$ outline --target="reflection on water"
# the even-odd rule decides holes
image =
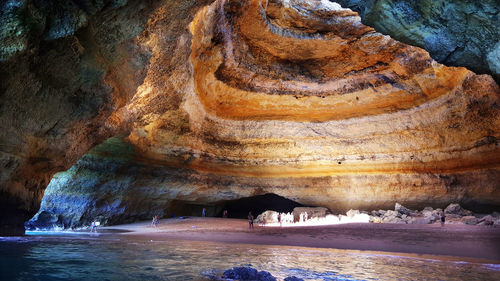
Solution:
[[[181,241],[152,241],[135,239],[111,234],[107,235],[38,236],[11,238],[0,238],[0,280],[176,280],[199,280],[203,273],[231,268],[231,267],[250,264],[259,270],[268,271],[280,279],[293,275],[308,280],[500,280],[500,267],[496,265],[412,258],[378,254],[294,247],[243,245],[203,242]]]

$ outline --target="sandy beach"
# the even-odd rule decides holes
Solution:
[[[248,228],[248,222],[243,219],[233,219],[190,217],[183,219],[163,219],[157,227],[152,227],[150,221],[116,226],[102,227],[99,231],[125,231],[119,235],[159,241],[183,240],[266,245],[297,246],[309,247],[397,253],[402,255],[406,255],[433,258],[475,261],[500,264],[500,228],[485,226],[450,224],[442,227],[438,224],[418,225],[357,223],[322,226],[282,227],[264,227],[255,225],[253,230]]]

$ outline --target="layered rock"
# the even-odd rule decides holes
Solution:
[[[472,0],[425,0],[421,1],[403,0],[338,0],[337,2],[358,12],[364,23],[375,28],[379,32],[390,35],[396,39],[409,44],[425,48],[436,61],[447,65],[464,66],[478,73],[487,73],[493,75],[498,83],[500,83],[500,22],[499,18],[500,6],[497,0],[476,1]]]
[[[424,50],[400,43],[362,24],[356,13],[327,1],[253,1],[217,1],[196,13],[187,30],[180,32],[175,47],[166,39],[172,24],[166,13],[159,13],[148,29],[153,52],[147,76],[130,103],[115,115],[117,119],[132,123],[132,131],[125,141],[135,150],[133,159],[124,164],[127,173],[106,173],[100,165],[104,160],[85,162],[85,167],[94,171],[92,189],[99,190],[91,201],[102,202],[115,183],[127,182],[123,191],[138,195],[120,204],[141,205],[143,209],[169,212],[177,202],[186,205],[215,205],[228,200],[270,193],[282,196],[304,205],[327,207],[335,212],[357,209],[391,208],[397,200],[409,208],[442,207],[456,201],[473,210],[491,210],[500,207],[499,88],[490,76],[476,75],[464,68],[447,67],[434,62]],[[140,194],[146,191],[159,197],[159,205]],[[75,168],[72,181],[79,182],[80,170]],[[65,188],[77,185],[66,181]]]
[[[149,75],[128,110],[133,114],[153,108],[153,112],[142,115],[128,139],[146,161],[160,165],[191,169],[196,176],[189,178],[190,184],[198,193],[218,194],[225,199],[258,194],[274,193],[307,205],[325,206],[333,210],[347,210],[354,207],[365,208],[393,206],[396,199],[411,207],[430,205],[440,207],[456,200],[474,208],[498,206],[499,190],[499,88],[489,76],[478,76],[463,68],[446,67],[435,62],[421,49],[402,44],[361,24],[357,14],[327,1],[219,1],[199,11],[190,26],[191,40],[179,42],[176,62],[180,62],[175,76]],[[153,60],[165,62],[161,53],[156,53]]]
[[[112,156],[108,167],[106,153],[99,152],[99,157],[86,157],[63,176],[55,178],[55,186],[71,195],[71,187],[86,186],[95,192],[84,202],[105,202],[103,206],[140,206],[146,210],[169,210],[171,202],[186,204],[212,204],[271,192],[305,205],[323,206],[334,210],[388,208],[398,201],[411,208],[427,206],[442,207],[453,201],[473,209],[495,209],[500,205],[499,89],[491,77],[476,75],[464,68],[445,67],[432,60],[424,50],[400,43],[362,24],[357,13],[329,1],[220,0],[198,9],[208,2],[170,1],[159,2],[156,10],[149,6],[137,15],[139,23],[149,19],[145,32],[139,33],[142,25],[126,21],[130,11],[142,7],[139,1],[95,13],[90,20],[73,21],[67,26],[82,27],[82,35],[73,46],[74,38],[63,37],[55,41],[42,41],[34,54],[20,50],[2,66],[3,121],[5,127],[2,137],[3,150],[2,189],[12,207],[32,211],[40,200],[44,186],[55,171],[66,168],[96,142],[124,127],[132,130],[125,141],[133,148],[133,157],[117,164],[128,173],[118,173]],[[115,205],[113,198],[123,196],[112,191],[116,183],[118,191],[135,195],[152,189],[159,199],[141,201],[145,196],[129,196]],[[29,69],[54,62],[58,69],[32,73]],[[76,221],[90,221],[97,213],[89,212]],[[74,100],[82,109],[71,115]],[[75,51],[79,54],[73,63],[69,54]],[[124,214],[109,223],[132,217]],[[57,213],[48,220],[60,220]],[[133,213],[141,209],[125,207]],[[85,171],[94,171],[89,178]],[[106,28],[109,22],[117,24]]]

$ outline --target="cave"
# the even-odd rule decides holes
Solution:
[[[258,195],[232,200],[225,200],[208,204],[194,203],[190,201],[177,200],[173,200],[169,202],[164,212],[164,218],[184,216],[193,216],[197,217],[201,216],[203,208],[206,212],[206,216],[211,217],[222,217],[224,210],[228,210],[228,218],[247,218],[249,211],[256,217],[265,211],[269,210],[286,213],[292,212],[295,207],[304,207],[304,205],[276,194],[268,193],[269,194]]]
[[[0,84],[0,236],[20,236],[38,231],[88,233],[88,227],[99,221],[104,231],[128,224],[141,225],[153,234],[166,229],[151,229],[150,218],[160,216],[163,224],[189,225],[183,234],[196,235],[197,222],[233,223],[247,237],[256,237],[245,219],[250,211],[256,216],[267,210],[289,213],[296,207],[315,208],[314,217],[301,209],[288,227],[305,227],[294,231],[306,233],[305,216],[316,219],[317,227],[328,218],[341,224],[357,216],[367,222],[382,225],[354,226],[388,230],[381,237],[391,237],[391,227],[407,237],[387,244],[417,239],[408,228],[421,229],[439,242],[459,234],[441,220],[447,215],[447,224],[457,224],[479,234],[467,236],[486,248],[500,249],[498,244],[480,243],[483,236],[489,241],[500,241],[497,228],[500,223],[500,47],[499,0],[430,1],[396,0],[201,0],[197,1],[85,0],[52,1],[12,0],[0,2]],[[422,254],[448,254],[437,247],[412,248]],[[286,233],[280,228],[266,228],[256,224],[256,233]],[[499,252],[491,253],[478,246],[484,252],[472,257],[500,259]],[[122,276],[88,276],[81,278],[116,279]],[[0,263],[6,262],[9,253],[0,252]],[[231,220],[219,219],[226,209]],[[404,252],[417,243],[396,248]],[[358,250],[388,250],[369,246]],[[456,244],[452,251],[465,255]],[[203,209],[208,218],[200,218]]]
[[[67,218],[64,228],[81,227],[96,217],[108,218],[109,223],[128,222],[156,215],[169,216],[173,213],[195,215],[205,207],[216,217],[226,208],[241,217],[244,212],[236,207],[266,204],[258,198],[229,202],[225,198],[245,198],[252,194],[272,194],[278,190],[281,196],[336,211],[385,209],[399,202],[415,208],[444,208],[452,203],[459,203],[476,212],[500,210],[500,145],[500,123],[498,75],[498,30],[480,33],[497,22],[494,13],[479,13],[481,20],[472,27],[453,20],[450,28],[416,6],[402,3],[398,9],[424,18],[411,31],[398,19],[404,15],[374,16],[392,8],[389,0],[371,6],[359,1],[289,1],[246,0],[160,1],[154,3],[132,0],[105,4],[76,1],[80,4],[8,5],[3,10],[16,32],[3,32],[0,51],[0,125],[0,201],[2,205],[1,232],[23,234],[25,222],[38,213]],[[425,4],[433,9],[456,10],[459,15],[470,9],[496,10],[497,4],[487,0],[482,7],[466,4],[444,7],[442,1]],[[472,40],[451,40],[449,36],[462,36],[467,28],[470,37],[481,38],[483,46],[471,61],[473,47],[455,46]],[[33,19],[31,15],[42,15],[43,20]],[[467,68],[486,74],[478,76]],[[390,30],[392,26],[406,31]]]
[[[228,210],[228,218],[247,218],[249,211],[256,217],[265,211],[270,210],[285,213],[292,212],[295,207],[303,207],[305,206],[294,201],[275,194],[268,193],[268,194],[253,196],[234,200],[230,200],[221,202],[216,205],[218,210],[215,216],[222,216],[224,210]]]

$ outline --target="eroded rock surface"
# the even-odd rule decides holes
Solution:
[[[113,113],[127,104],[142,83],[148,70],[153,45],[149,44],[151,39],[145,29],[149,21],[154,21],[158,5],[180,18],[173,21],[173,25],[190,21],[190,15],[196,7],[206,4],[202,1],[194,2],[121,0],[89,1],[59,1],[11,0],[0,2],[0,16],[2,24],[0,31],[0,214],[0,233],[19,233],[24,231],[23,223],[37,211],[45,189],[54,173],[67,169],[92,147],[120,131],[125,125]],[[183,31],[172,28],[170,40],[175,41],[177,34]],[[166,45],[175,43],[165,41]]]
[[[451,202],[459,202],[471,208],[498,207],[499,183],[499,88],[490,76],[478,76],[463,68],[446,67],[433,61],[424,50],[402,44],[363,25],[356,13],[326,1],[217,1],[198,12],[190,26],[190,35],[178,43],[176,76],[148,75],[138,94],[127,108],[131,114],[144,113],[128,138],[144,161],[171,167],[181,167],[194,171],[188,182],[193,194],[210,194],[220,199],[229,199],[258,194],[273,193],[307,205],[327,207],[335,211],[353,208],[371,209],[393,206],[396,200],[409,207],[444,206]],[[153,55],[153,67],[165,67],[165,58],[158,52]]]
[[[373,27],[378,31],[391,36],[398,40],[415,46],[419,46],[426,49],[434,59],[447,65],[464,66],[478,73],[491,73],[500,84],[500,6],[497,0],[476,1],[472,0],[422,0],[418,1],[406,0],[338,0],[337,2],[360,13],[363,23]]]
[[[500,90],[491,76],[475,74],[464,68],[446,67],[432,60],[427,51],[398,42],[362,24],[358,14],[329,1],[219,0],[207,6],[200,2],[167,1],[152,13],[142,40],[151,54],[142,84],[103,117],[83,131],[80,126],[71,127],[86,141],[79,145],[76,139],[67,139],[77,150],[65,149],[56,151],[63,156],[48,155],[46,159],[70,159],[89,146],[98,124],[109,124],[109,132],[127,124],[131,131],[125,140],[134,152],[134,157],[120,164],[127,173],[106,173],[105,156],[77,164],[70,181],[81,182],[86,170],[96,170],[86,181],[93,190],[99,190],[90,201],[114,205],[113,200],[107,201],[105,190],[113,188],[113,183],[127,182],[123,192],[139,193],[153,189],[166,210],[172,201],[188,204],[209,204],[263,194],[273,193],[309,206],[323,206],[333,210],[389,208],[397,201],[410,208],[429,206],[442,207],[456,201],[471,209],[496,209],[500,204],[500,130]],[[132,72],[124,71],[112,76],[128,82]],[[40,198],[43,182],[37,179],[33,189]],[[130,196],[125,205],[139,204],[141,196]],[[14,168],[23,180],[26,175],[21,168]],[[73,182],[67,182],[60,188],[76,186]],[[60,145],[61,140],[56,138],[49,143]],[[69,134],[55,134],[65,139]],[[39,120],[28,114],[28,120]]]

